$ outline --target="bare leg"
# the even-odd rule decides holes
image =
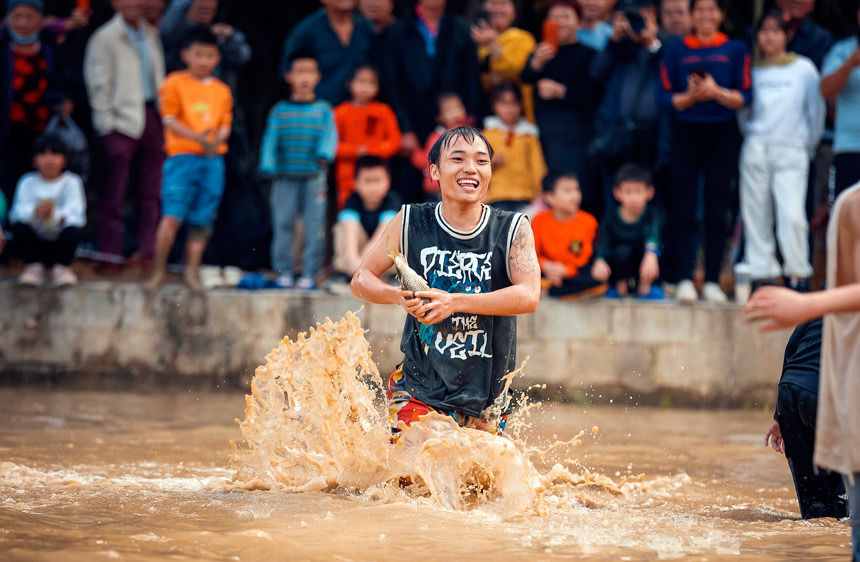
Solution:
[[[171,249],[175,240],[176,234],[181,224],[176,218],[168,216],[163,216],[160,221],[157,232],[156,239],[155,257],[153,267],[153,274],[149,281],[144,285],[144,289],[148,291],[157,291],[163,282],[166,269],[166,263]]]
[[[188,241],[186,245],[186,259],[184,275],[185,282],[192,291],[197,292],[202,292],[205,290],[199,279],[199,268],[202,260],[202,256],[208,240],[208,231],[204,233],[200,232],[196,232],[192,230],[189,234]]]
[[[638,295],[646,295],[650,292],[652,284],[651,282],[646,282],[640,277],[638,285],[638,292],[637,290]]]
[[[618,293],[619,296],[627,296],[628,294],[628,285],[626,280],[624,281],[620,281],[616,283],[616,289]]]

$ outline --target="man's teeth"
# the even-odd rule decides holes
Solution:
[[[472,187],[476,187],[478,186],[478,182],[477,180],[469,179],[462,179],[457,181],[458,185]]]

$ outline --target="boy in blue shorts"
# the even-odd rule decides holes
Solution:
[[[160,92],[160,107],[165,130],[167,159],[164,165],[162,196],[162,217],[158,227],[153,275],[145,288],[155,291],[163,281],[168,256],[178,230],[183,222],[188,223],[188,238],[186,249],[185,282],[193,291],[203,291],[198,272],[223,191],[225,179],[223,154],[227,152],[227,140],[231,131],[233,97],[228,86],[211,75],[221,60],[216,38],[209,29],[199,28],[190,32],[181,56],[188,69],[172,73],[165,79]]]

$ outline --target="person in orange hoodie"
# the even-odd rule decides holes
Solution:
[[[542,276],[542,285],[549,288],[549,296],[596,295],[606,292],[607,286],[593,279],[590,273],[590,265],[594,252],[594,245],[599,224],[594,216],[580,209],[582,197],[578,178],[573,173],[566,173],[551,179],[546,186],[545,198],[551,209],[538,213],[532,221],[536,250]]]
[[[398,152],[401,142],[401,135],[394,112],[389,106],[376,100],[379,90],[379,77],[377,72],[371,65],[364,65],[357,68],[350,82],[349,87],[352,99],[337,106],[334,111],[339,140],[335,162],[335,177],[337,189],[337,202],[339,210],[343,209],[346,201],[354,190],[355,165],[359,157],[366,155],[387,159]]]

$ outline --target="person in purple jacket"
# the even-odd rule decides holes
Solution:
[[[726,213],[731,192],[730,183],[736,174],[740,139],[735,112],[751,102],[751,57],[744,42],[731,40],[719,30],[725,15],[725,0],[690,0],[693,33],[665,48],[661,63],[661,87],[658,92],[661,103],[674,110],[673,141],[670,184],[666,200],[668,215],[667,231],[668,259],[674,262],[674,278],[666,281],[678,283],[676,297],[680,302],[694,302],[699,298],[692,281],[697,253],[697,209],[699,205],[699,179],[704,176],[705,268],[704,299],[713,302],[725,302],[727,298],[718,285],[726,235]]]

